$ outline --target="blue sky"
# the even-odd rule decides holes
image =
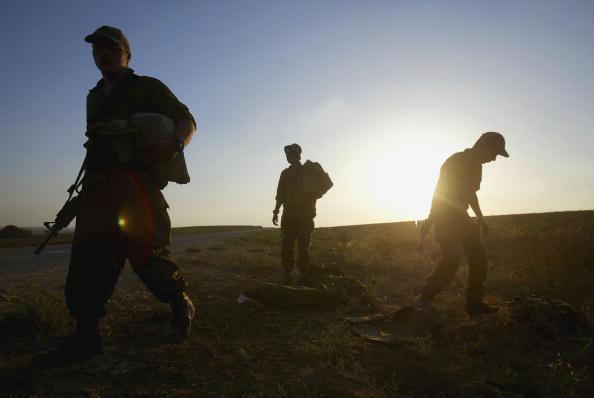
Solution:
[[[3,2],[0,9],[0,87],[0,138],[0,224],[35,225],[52,218],[65,199],[65,190],[74,178],[83,157],[85,95],[100,77],[83,37],[104,23],[122,28],[132,46],[132,66],[138,74],[154,76],[166,83],[197,117],[199,132],[185,152],[193,181],[188,185],[165,188],[174,225],[235,224],[269,225],[278,175],[286,165],[281,147],[296,141],[304,148],[304,158],[320,162],[331,175],[336,186],[318,203],[318,226],[394,221],[421,218],[427,212],[440,164],[452,153],[470,146],[482,131],[496,130],[505,134],[511,156],[486,166],[479,196],[485,215],[594,208],[594,78],[594,3],[587,1],[448,1],[299,1],[126,1],[114,2],[66,1],[44,2]]]

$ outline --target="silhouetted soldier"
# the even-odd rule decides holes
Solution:
[[[301,188],[302,171],[303,167],[301,163],[301,147],[297,144],[291,144],[283,148],[290,166],[282,171],[278,183],[275,208],[272,221],[274,225],[278,225],[278,215],[281,204],[283,207],[281,222],[282,246],[281,252],[282,260],[282,268],[280,280],[281,284],[290,284],[292,280],[292,273],[294,266],[294,259],[293,248],[296,240],[299,248],[298,257],[298,266],[300,273],[300,284],[306,279],[310,260],[309,253],[311,234],[314,228],[314,219],[316,215],[316,202],[317,196],[303,192]]]
[[[188,110],[163,83],[154,78],[136,75],[128,66],[131,56],[129,41],[119,29],[103,25],[84,39],[92,45],[93,60],[103,77],[89,93],[87,99],[87,154],[85,159],[86,171],[81,194],[68,274],[65,287],[65,297],[70,313],[76,320],[76,332],[62,349],[36,357],[36,363],[41,366],[57,366],[85,359],[102,351],[98,320],[105,314],[105,305],[112,293],[126,260],[148,288],[159,300],[170,304],[172,311],[172,326],[176,338],[184,338],[189,334],[195,311],[193,304],[185,292],[186,284],[176,263],[169,258],[167,247],[170,242],[170,221],[167,211],[168,206],[161,191],[168,182],[158,179],[149,166],[153,163],[171,159],[189,143],[196,128],[194,119]],[[101,126],[113,120],[127,120],[135,113],[157,113],[168,117],[176,124],[174,138],[167,140],[155,140],[133,156],[132,161],[125,163],[121,160],[116,136],[94,134]]]
[[[466,311],[471,316],[495,312],[495,308],[487,306],[482,300],[484,283],[487,271],[487,258],[480,236],[481,228],[484,235],[488,235],[488,227],[484,220],[476,193],[480,188],[482,176],[482,164],[494,161],[497,155],[508,157],[503,136],[495,131],[482,134],[473,147],[450,156],[441,167],[439,179],[434,193],[430,215],[421,228],[421,233],[424,238],[433,223],[435,227],[435,237],[442,250],[442,257],[427,280],[421,292],[415,301],[415,307],[421,308],[429,304],[450,282],[455,275],[460,265],[462,253],[466,254],[468,261],[468,278],[466,290]],[[478,220],[478,225],[469,217],[467,210],[470,205]]]

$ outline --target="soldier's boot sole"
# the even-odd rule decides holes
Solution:
[[[172,313],[172,329],[173,339],[176,341],[182,341],[188,337],[191,333],[192,323],[196,314],[196,310],[190,298],[183,292],[181,296],[171,303]]]
[[[292,276],[292,272],[283,269],[280,273],[278,280],[279,285],[290,285],[293,283]]]
[[[415,299],[412,306],[414,308],[419,310],[427,307],[431,305],[432,301],[432,298],[430,298],[422,293],[420,293]]]
[[[490,306],[482,302],[478,302],[480,303],[466,304],[466,311],[468,316],[472,318],[477,317],[484,315],[488,315],[493,314],[498,312],[498,308]]]

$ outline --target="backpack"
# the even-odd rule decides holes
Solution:
[[[308,160],[302,166],[300,174],[301,179],[300,183],[301,193],[307,196],[311,195],[318,199],[322,197],[333,185],[333,183],[329,176],[319,163]]]

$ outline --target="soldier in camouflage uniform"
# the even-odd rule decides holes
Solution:
[[[430,304],[433,298],[447,286],[455,275],[460,265],[462,253],[466,254],[468,261],[468,280],[466,288],[466,311],[471,316],[495,312],[495,309],[482,302],[483,286],[487,272],[487,259],[485,249],[481,241],[480,234],[481,228],[484,235],[488,235],[488,228],[483,216],[476,193],[480,188],[482,177],[482,164],[494,161],[497,155],[508,157],[503,136],[495,131],[482,134],[473,147],[450,156],[442,166],[433,198],[430,215],[421,228],[421,234],[426,236],[431,226],[435,224],[435,237],[442,250],[442,255],[415,302],[416,308],[422,308]],[[477,217],[478,224],[471,220],[467,212],[469,205]]]
[[[300,283],[303,283],[307,276],[310,259],[309,252],[311,237],[314,227],[314,219],[316,215],[316,197],[312,195],[305,195],[299,189],[302,168],[301,159],[301,147],[297,144],[292,144],[284,147],[286,158],[290,166],[282,171],[278,183],[275,208],[273,212],[273,224],[278,226],[278,217],[280,206],[283,205],[283,211],[281,222],[282,246],[281,250],[282,264],[280,283],[289,285],[292,281],[292,273],[294,266],[294,255],[293,250],[296,240],[298,244],[298,266],[300,273]]]
[[[84,39],[92,45],[94,60],[103,77],[89,93],[87,99],[87,154],[85,159],[86,171],[81,194],[68,274],[65,287],[66,302],[71,314],[76,320],[76,332],[68,344],[58,351],[38,357],[37,362],[42,366],[57,366],[85,359],[101,352],[102,347],[98,324],[105,311],[105,305],[111,295],[126,260],[151,292],[160,300],[170,304],[172,311],[172,326],[175,336],[180,339],[189,335],[195,310],[190,298],[185,293],[186,285],[178,266],[168,255],[167,247],[170,242],[170,221],[167,211],[168,205],[160,191],[168,183],[151,174],[150,163],[171,159],[189,143],[196,128],[195,120],[188,110],[163,83],[154,78],[136,75],[128,66],[131,56],[129,41],[119,29],[103,25]],[[94,134],[102,124],[114,120],[128,120],[133,113],[161,113],[174,121],[176,128],[173,140],[157,140],[139,150],[131,161],[123,164],[113,149],[112,137]]]

